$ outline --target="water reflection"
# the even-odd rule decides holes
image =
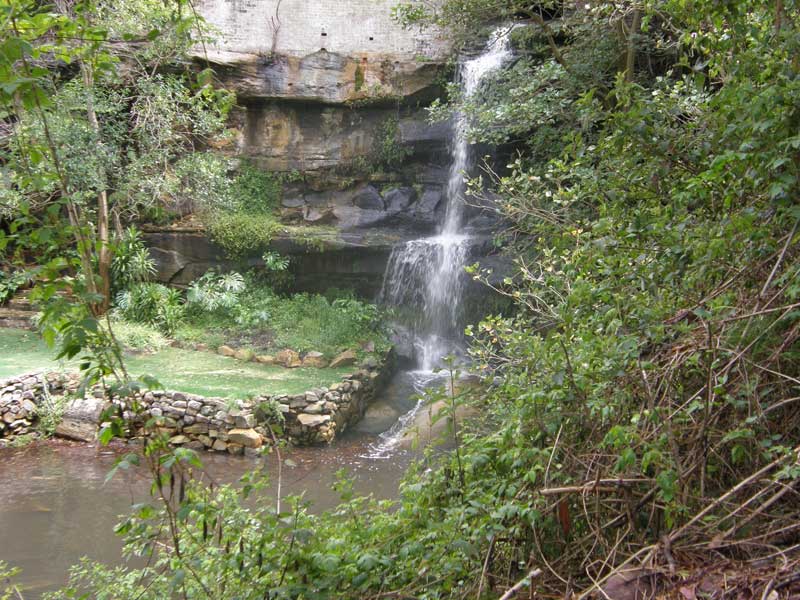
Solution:
[[[114,527],[133,503],[149,499],[150,481],[144,470],[120,471],[109,483],[104,481],[117,456],[132,449],[124,444],[109,448],[57,440],[51,440],[20,449],[0,449],[0,559],[24,570],[17,580],[23,587],[26,600],[36,598],[65,584],[69,567],[84,556],[109,563],[121,562],[121,541],[113,533]],[[332,487],[338,470],[345,469],[353,476],[355,493],[384,499],[396,497],[399,480],[414,455],[410,450],[394,447],[375,454],[387,438],[379,436],[415,405],[420,381],[407,374],[400,374],[367,413],[361,423],[330,446],[317,448],[287,448],[281,453],[284,460],[289,458],[294,466],[283,465],[282,497],[304,493],[316,512],[334,507],[340,500]],[[274,454],[261,459],[204,453],[202,458],[209,476],[218,483],[235,483],[244,473],[264,463],[274,483],[277,471],[277,458]]]

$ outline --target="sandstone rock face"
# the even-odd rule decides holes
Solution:
[[[392,3],[369,0],[320,0],[310,3],[305,0],[260,0],[256,2],[232,2],[228,0],[202,0],[196,4],[199,13],[221,32],[219,39],[208,51],[208,59],[218,65],[227,84],[233,83],[240,95],[251,97],[292,98],[338,103],[363,97],[380,92],[383,96],[413,95],[430,86],[433,79],[431,65],[444,60],[449,49],[443,37],[434,31],[416,32],[412,35],[391,17]],[[198,47],[198,57],[206,58]],[[429,59],[425,61],[414,60],[420,56]]]

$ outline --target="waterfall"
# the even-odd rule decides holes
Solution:
[[[465,278],[464,268],[469,255],[471,240],[464,232],[465,178],[471,165],[471,148],[467,137],[468,123],[466,116],[460,113],[455,116],[454,132],[446,196],[445,216],[436,236],[408,241],[394,248],[389,259],[381,293],[381,302],[397,308],[401,318],[410,325],[414,341],[416,360],[419,370],[428,371],[439,364],[447,354],[459,354],[461,333],[461,312]],[[483,77],[501,66],[511,55],[507,26],[494,31],[481,55],[459,62],[458,80],[465,98],[469,97],[477,90]]]

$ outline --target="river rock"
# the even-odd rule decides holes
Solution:
[[[55,430],[55,435],[80,441],[91,442],[95,440],[100,417],[107,403],[102,399],[90,397],[74,399],[67,404],[60,423]]]
[[[330,364],[330,368],[335,368],[352,365],[356,363],[357,357],[354,351],[349,349],[336,356]]]
[[[253,429],[233,429],[228,432],[228,438],[230,443],[253,448],[257,448],[262,445],[263,441],[260,435]]]

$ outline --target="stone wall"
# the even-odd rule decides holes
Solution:
[[[364,368],[342,378],[341,382],[295,395],[265,395],[246,401],[209,397],[175,391],[149,391],[137,397],[145,409],[139,415],[132,415],[118,397],[111,400],[121,407],[133,435],[138,435],[145,420],[156,417],[159,429],[170,436],[171,443],[193,448],[240,454],[253,451],[272,441],[267,422],[271,404],[284,418],[279,430],[293,443],[301,446],[328,443],[362,417],[366,408],[386,382],[394,367],[394,354],[390,353],[379,363],[371,363]],[[35,425],[39,408],[47,400],[46,393],[53,397],[76,393],[80,383],[77,374],[29,374],[0,381],[0,440],[28,433]],[[96,386],[84,398],[68,401],[63,422],[56,431],[57,435],[88,441],[94,438],[100,414],[108,403],[100,386]]]

